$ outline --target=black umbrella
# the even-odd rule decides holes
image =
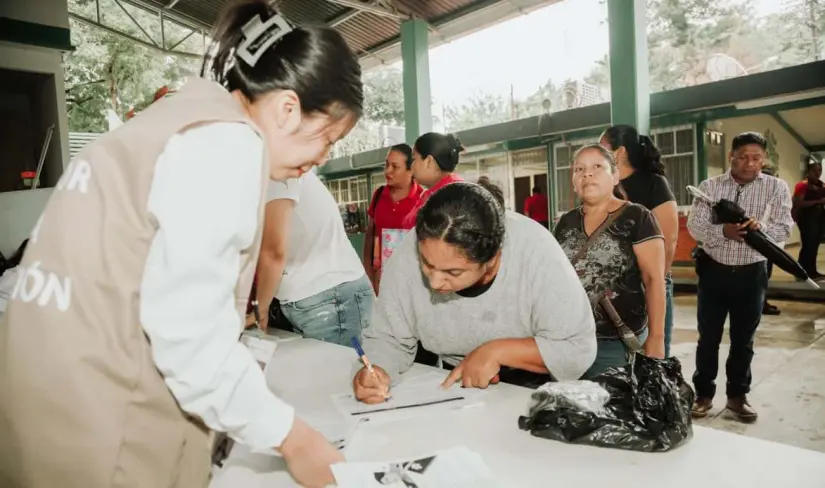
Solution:
[[[798,262],[760,230],[747,229],[744,238],[745,243],[769,260],[776,266],[797,278],[804,281],[814,289],[819,289],[819,285],[810,278],[805,270],[800,266]],[[744,210],[736,203],[726,199],[721,199],[716,203],[706,194],[702,192],[697,188],[689,185],[687,188],[689,192],[712,207],[715,216],[718,222],[730,224],[741,224],[748,220]]]

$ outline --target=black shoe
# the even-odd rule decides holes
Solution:
[[[769,302],[765,302],[763,306],[763,309],[762,314],[765,315],[779,315],[781,314],[781,310],[776,306],[768,303]]]

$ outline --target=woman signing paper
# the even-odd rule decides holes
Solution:
[[[13,488],[205,487],[210,470],[209,430],[222,431],[256,451],[282,455],[295,479],[304,486],[323,486],[333,481],[329,466],[343,458],[321,435],[295,416],[292,408],[268,391],[261,369],[238,338],[260,246],[266,182],[296,177],[325,160],[332,144],[346,135],[360,116],[363,100],[359,63],[337,31],[326,28],[292,28],[262,0],[236,4],[225,14],[204,68],[217,82],[194,78],[173,96],[158,101],[130,121],[86,147],[66,169],[34,230],[0,332],[0,487]]]

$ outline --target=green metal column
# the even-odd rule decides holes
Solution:
[[[706,148],[708,143],[708,138],[706,122],[702,121],[695,124],[696,146],[697,184],[708,178],[708,160]]]
[[[647,38],[646,0],[607,0],[609,25],[609,38],[611,101],[611,124],[627,124],[636,127],[640,133],[648,133],[650,124],[650,103]]]
[[[432,130],[431,97],[429,70],[429,59],[428,26],[425,20],[418,19],[406,21],[401,24],[401,41],[405,119],[405,136],[408,144],[413,144],[420,135]]]

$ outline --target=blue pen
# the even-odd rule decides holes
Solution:
[[[378,383],[379,380],[378,377],[364,351],[357,338],[353,336],[351,342],[357,354],[366,367],[368,371]],[[386,392],[385,395],[386,398]]]

